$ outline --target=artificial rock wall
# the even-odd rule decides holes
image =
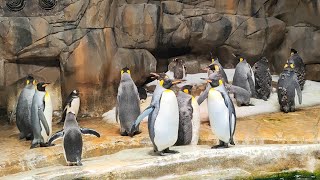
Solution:
[[[139,84],[143,82],[150,72],[166,70],[167,60],[177,56],[184,58],[192,67],[194,72],[199,71],[201,63],[209,60],[209,50],[219,57],[223,65],[227,67],[233,67],[237,64],[231,53],[243,53],[252,64],[262,56],[266,56],[271,62],[270,67],[274,73],[279,73],[289,55],[290,47],[297,49],[307,65],[308,78],[314,80],[320,80],[320,35],[319,26],[320,0],[186,0],[166,1],[144,0],[59,0],[53,10],[44,10],[38,4],[38,0],[26,1],[25,7],[21,11],[15,12],[9,11],[4,0],[0,4],[0,92],[2,105],[7,104],[13,104],[14,100],[9,100],[3,96],[8,88],[11,92],[17,92],[18,83],[28,74],[32,74],[46,81],[55,82],[54,91],[62,93],[62,100],[74,89],[80,89],[82,102],[81,113],[96,116],[100,115],[114,106],[117,88],[120,76],[120,69],[125,66],[131,67],[133,79]],[[60,108],[61,100],[57,92],[56,110]],[[52,74],[46,72],[56,72]]]

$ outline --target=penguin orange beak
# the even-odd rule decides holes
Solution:
[[[210,83],[213,81],[209,79],[208,78],[207,82]]]
[[[49,85],[50,84],[52,83],[46,83],[41,86],[44,87],[45,87]]]
[[[175,80],[177,81],[173,81],[172,84],[178,84],[186,80]]]

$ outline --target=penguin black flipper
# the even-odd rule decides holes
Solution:
[[[197,102],[199,105],[206,99],[207,99],[211,86],[209,85],[208,84],[205,90],[205,91],[202,92],[197,100]]]
[[[38,114],[39,118],[43,125],[45,129],[47,135],[49,136],[50,132],[49,126],[46,119],[42,109],[40,107],[38,110]]]
[[[89,134],[94,135],[98,137],[100,137],[100,134],[96,131],[92,129],[86,128],[80,128],[81,133],[84,134]]]
[[[297,77],[295,74],[293,78],[294,78],[294,86],[297,92],[297,93],[299,100],[299,104],[303,103],[302,102],[302,93],[300,85],[297,79]]]
[[[236,118],[236,114],[234,106],[229,97],[227,93],[222,91],[219,91],[224,99],[225,104],[227,107],[229,111],[229,122],[230,138],[230,144],[235,145],[234,141],[233,140],[233,136],[235,132],[236,124],[236,120],[235,120],[233,129],[234,129],[232,133],[232,129],[231,127],[232,123],[232,114],[234,114],[234,118]]]
[[[64,134],[64,130],[63,129],[57,132],[52,136],[50,137],[48,141],[48,145],[50,146],[52,142],[59,138],[62,138]]]
[[[152,106],[147,107],[137,118],[134,123],[131,129],[131,132],[134,132],[136,128],[140,123],[143,119],[151,113],[152,113],[155,108],[155,106],[150,105]]]

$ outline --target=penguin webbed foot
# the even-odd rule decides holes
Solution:
[[[20,133],[19,136],[19,140],[26,138],[26,136],[22,133]]]
[[[119,133],[121,134],[119,135],[124,136],[128,136],[128,133],[125,131]],[[130,134],[131,134],[131,133],[130,132]],[[131,135],[131,137],[132,137],[132,136]]]
[[[219,140],[219,145],[212,146],[211,149],[221,149],[228,148],[228,143],[224,143],[223,141]]]
[[[171,150],[168,148],[162,151],[165,153],[175,154],[179,153],[179,151]]]
[[[34,149],[35,148],[40,147],[40,144],[32,144],[30,148],[30,149]]]

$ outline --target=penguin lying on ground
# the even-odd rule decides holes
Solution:
[[[255,82],[254,84],[255,79],[254,74],[251,68],[251,67],[243,57],[244,56],[238,55],[234,55],[239,61],[235,69],[235,73],[234,75],[232,84],[236,86],[243,87],[241,88],[245,89],[250,92],[251,96],[251,97],[255,97]]]
[[[135,122],[132,128],[133,132],[139,124],[143,119],[145,117],[149,115],[148,122],[149,136],[154,146],[154,152],[162,156],[166,155],[168,153],[179,153],[173,150],[169,150],[169,147],[173,146],[176,142],[178,137],[179,121],[179,109],[176,95],[173,91],[169,89],[172,85],[182,82],[178,81],[173,82],[165,73],[157,74],[153,73],[157,78],[159,82],[154,91],[150,106],[145,109],[140,115]]]
[[[284,71],[280,74],[277,86],[278,100],[278,101],[280,105],[280,110],[286,113],[295,111],[295,89],[297,92],[299,100],[299,104],[303,103],[302,102],[302,94],[298,80],[297,76],[294,70],[294,64],[285,64]]]
[[[77,90],[73,90],[69,95],[66,100],[63,107],[65,107],[64,108],[61,120],[60,121],[58,124],[60,124],[64,123],[65,118],[67,113],[72,112],[74,112],[77,117],[79,111],[80,103],[79,91]]]
[[[43,147],[44,147],[48,146],[47,142],[52,132],[52,117],[53,109],[51,99],[49,94],[46,90],[45,87],[51,83],[45,83],[41,82],[37,84],[37,88],[33,97],[31,109],[31,121],[32,125],[33,137],[31,148],[34,148],[38,146]]]
[[[191,94],[192,85],[186,85],[181,88],[181,91],[178,92],[177,97],[179,109],[179,126],[178,137],[177,141],[174,145],[186,145],[190,144],[193,145],[197,145],[198,143],[199,137],[200,121],[200,117],[199,106],[197,102],[193,96]]]
[[[134,123],[136,119],[140,114],[140,103],[139,94],[136,86],[130,75],[130,70],[126,67],[121,70],[121,78],[120,83],[118,89],[117,101],[116,112],[116,119],[118,123],[118,118],[120,121],[120,134],[123,136],[132,136],[139,133],[139,125],[137,125],[135,130],[131,132],[131,128]]]
[[[305,64],[304,64],[302,59],[299,55],[297,51],[295,49],[291,49],[291,55],[288,61],[288,64],[294,64],[294,70],[296,73],[300,87],[301,91],[302,90],[304,89],[305,79],[306,70],[305,69]]]
[[[218,74],[211,74],[208,80],[210,84],[205,91],[201,93],[197,101],[199,105],[206,99],[207,99],[208,108],[208,112],[211,128],[219,140],[219,145],[214,146],[211,148],[227,148],[229,143],[232,145],[235,145],[233,138],[235,130],[236,124],[236,115],[234,106],[226,90],[222,81],[222,77]]]
[[[225,86],[228,92],[234,94],[234,98],[236,99],[237,105],[239,107],[243,105],[245,106],[249,106],[253,104],[250,104],[250,93],[246,90],[240,87],[228,84],[225,85]]]
[[[33,77],[29,75],[26,81],[26,85],[19,95],[18,101],[16,109],[16,124],[20,132],[20,139],[32,140],[33,136],[32,134],[31,115],[31,109],[32,101],[35,91],[35,83],[36,83]]]
[[[256,95],[258,99],[263,99],[264,101],[268,101],[267,100],[270,96],[272,88],[272,78],[269,67],[268,66],[268,60],[266,57],[262,57],[261,59],[254,64],[253,69],[255,80],[255,85]]]
[[[76,115],[72,112],[68,112],[66,116],[63,129],[57,132],[49,139],[48,144],[53,145],[51,143],[59,138],[63,138],[63,140],[64,156],[68,166],[72,166],[75,165],[80,166],[82,165],[81,161],[83,142],[82,138],[82,134],[91,134],[100,137],[99,133],[92,129],[84,128],[80,128],[76,119]]]
[[[186,70],[185,61],[181,59],[176,58],[172,61],[175,62],[175,66],[173,67],[174,77],[176,79],[185,79],[186,75]]]

